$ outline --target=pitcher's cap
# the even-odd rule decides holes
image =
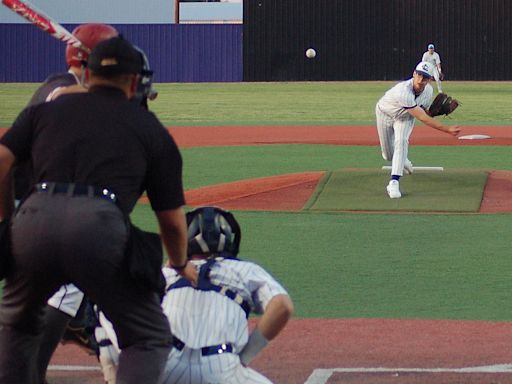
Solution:
[[[434,44],[429,44],[428,47],[428,49],[434,49]]]
[[[121,37],[114,37],[107,40],[100,42],[92,51],[89,57],[88,64],[88,68],[95,74],[102,76],[109,76],[123,74],[139,74],[142,70],[142,58],[139,52],[133,46],[130,42]]]
[[[415,71],[423,76],[428,78],[432,78],[433,77],[434,69],[433,65],[427,62],[422,61],[416,66]]]

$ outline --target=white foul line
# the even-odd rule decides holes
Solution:
[[[385,368],[381,367],[373,368],[343,368],[321,369],[315,369],[305,383],[306,384],[326,384],[329,378],[336,372],[341,373],[512,373],[512,364],[500,364],[496,365],[458,368]]]

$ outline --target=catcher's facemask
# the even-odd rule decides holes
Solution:
[[[146,107],[147,107],[147,100],[154,100],[159,94],[152,88],[152,84],[153,72],[150,67],[147,57],[142,49],[136,46],[133,47],[140,53],[143,64],[139,82],[137,86],[136,92],[132,100],[133,101]]]
[[[234,257],[238,255],[241,238],[241,232],[239,224],[231,213],[220,208],[211,206],[207,206],[198,208],[186,214],[188,230],[188,248],[187,252],[189,257],[195,254],[210,254],[227,253]]]

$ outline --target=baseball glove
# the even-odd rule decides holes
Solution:
[[[459,105],[459,101],[444,93],[439,93],[435,98],[432,103],[427,113],[432,117],[443,115],[448,115],[452,113]]]

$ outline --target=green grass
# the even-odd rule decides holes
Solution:
[[[378,169],[389,164],[381,159],[380,147],[358,146],[314,145],[274,145],[252,146],[187,148],[181,150],[184,160],[184,181],[185,189],[192,189],[205,186],[252,178],[310,171],[325,171],[343,168],[371,168]],[[507,146],[410,146],[409,155],[414,164],[418,166],[442,166],[446,168],[481,168],[505,170],[512,170],[512,146]]]
[[[166,125],[240,125],[276,124],[321,125],[374,124],[374,109],[376,101],[396,82],[290,82],[270,83],[178,83],[155,84],[155,89],[159,90],[159,97],[151,104],[151,108]],[[510,125],[512,121],[510,110],[512,103],[512,82],[452,82],[448,81],[443,83],[444,91],[460,100],[462,104],[454,114],[450,121],[454,123],[478,125],[483,124]],[[19,84],[5,83],[0,85],[0,126],[9,127],[19,111],[25,106],[37,84]]]
[[[512,214],[487,215],[339,214],[302,212],[296,213],[234,211],[243,229],[241,255],[243,259],[257,262],[270,271],[287,289],[295,302],[295,317],[348,318],[404,318],[506,320],[512,319],[512,309],[509,303],[512,289],[510,247],[510,229],[512,225]],[[139,205],[132,216],[135,223],[148,230],[157,230],[157,225],[149,206]]]
[[[276,276],[290,292],[296,306],[296,317],[352,318],[357,317],[474,319],[489,320],[512,320],[512,309],[510,305],[512,259],[510,255],[510,234],[512,215],[442,214],[429,215],[401,214],[339,214],[310,212],[290,213],[268,212],[234,212],[243,229],[241,257],[259,262]],[[374,103],[393,82],[321,82],[313,83],[162,84],[155,85],[161,95],[150,107],[167,125],[278,124],[374,124]],[[383,164],[379,147],[319,145],[266,145],[258,146],[199,148],[182,149],[184,161],[184,182],[187,189],[250,178],[308,171],[326,171],[349,167],[379,169]],[[444,83],[445,91],[461,100],[463,104],[450,121],[454,123],[511,125],[512,82],[448,82]],[[415,165],[443,166],[447,168],[512,170],[512,147],[468,146],[453,147],[411,146],[410,156]],[[0,126],[9,126],[28,100],[37,84],[0,84]],[[157,231],[156,221],[149,206],[138,205],[132,216],[134,221],[147,230]],[[451,192],[456,196],[462,192],[456,189]]]
[[[263,265],[282,281],[295,301],[297,317],[353,318],[358,317],[512,320],[512,310],[509,305],[512,286],[509,229],[512,224],[512,215],[428,215],[276,213],[235,212],[243,228],[242,255]]]

